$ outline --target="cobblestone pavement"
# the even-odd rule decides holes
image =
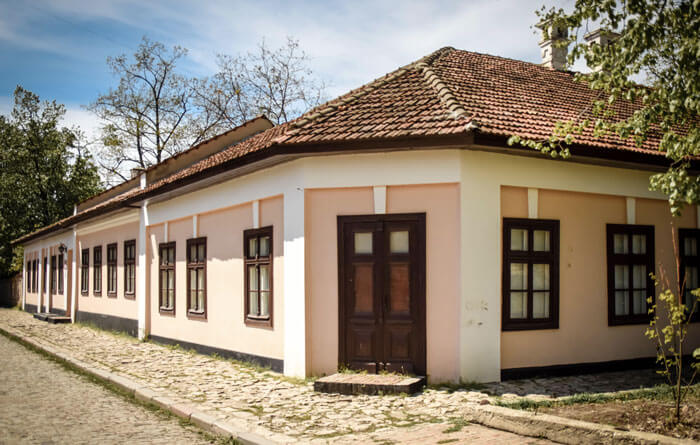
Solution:
[[[0,355],[3,359],[0,368],[0,444],[33,443],[37,444],[84,443],[117,444],[121,443],[186,444],[212,443],[192,426],[181,426],[176,418],[147,410],[80,376],[0,335]]]
[[[584,391],[593,392],[608,391],[612,388],[626,388],[634,373],[616,374],[600,374],[596,376],[529,380],[485,385],[482,392],[463,389],[454,390],[434,388],[413,396],[352,396],[314,393],[312,383],[294,381],[271,371],[156,344],[77,325],[53,325],[33,319],[29,314],[14,310],[0,310],[0,325],[66,352],[74,357],[110,371],[125,375],[178,402],[197,406],[201,410],[236,424],[243,423],[250,426],[250,431],[280,442],[338,442],[341,438],[355,441],[378,437],[386,431],[405,431],[418,425],[432,428],[439,433],[433,437],[436,441],[447,440],[452,436],[441,437],[440,427],[467,417],[472,410],[480,404],[493,402],[497,397],[516,400],[520,397],[546,398]],[[510,439],[499,436],[498,443],[529,443],[526,438],[510,435]],[[643,384],[645,374],[640,373],[636,383]],[[464,432],[476,431],[474,424]],[[483,427],[484,432],[496,432]]]

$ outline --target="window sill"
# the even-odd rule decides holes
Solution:
[[[89,295],[88,291],[81,291],[81,296],[85,296],[85,297],[89,296]]]
[[[541,321],[512,321],[504,322],[502,326],[502,331],[512,331],[535,330],[548,330],[559,329],[558,320],[545,320]]]
[[[166,316],[175,317],[175,309],[173,308],[164,308],[160,307],[159,310],[159,314],[162,315]]]
[[[117,298],[117,293],[115,292],[108,292],[107,295],[108,298]]]
[[[101,297],[101,291],[93,291],[93,296],[96,297]]]
[[[124,298],[127,299],[131,300],[135,300],[135,294],[133,293],[125,293]]]
[[[187,314],[187,318],[190,319],[195,320],[206,321],[206,312],[204,311],[200,312],[196,312],[191,310],[188,310]]]
[[[271,317],[260,317],[246,316],[245,321],[246,326],[262,327],[272,327],[272,321]]]
[[[642,316],[633,317],[625,318],[609,318],[608,326],[615,326],[636,325],[648,325],[652,319],[647,315]]]

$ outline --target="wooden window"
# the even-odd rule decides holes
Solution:
[[[81,292],[84,296],[88,294],[89,286],[89,249],[83,249],[81,255]]]
[[[56,255],[52,255],[50,259],[50,290],[51,294],[57,294],[57,259]]]
[[[32,273],[31,268],[31,261],[27,261],[26,266],[25,281],[26,279],[26,290],[27,292],[31,292]]]
[[[503,219],[503,258],[502,281],[503,290],[502,327],[503,331],[542,329],[557,329],[559,321],[559,221],[552,220],[520,219],[507,218]]]
[[[134,298],[135,292],[135,240],[124,241],[124,267],[125,297],[130,298]]]
[[[63,254],[59,254],[58,257],[58,293],[63,295],[64,291],[64,280],[63,275],[64,263],[64,259]]]
[[[249,324],[258,324],[268,326],[272,326],[272,314],[273,294],[272,290],[273,228],[269,227],[244,231],[244,265],[245,287],[245,322]]]
[[[35,293],[37,292],[38,284],[38,262],[36,259],[32,261],[32,292]]]
[[[98,296],[101,294],[102,284],[102,246],[97,246],[93,248],[93,291],[94,295]]]
[[[115,243],[107,245],[107,292],[109,297],[116,297],[117,291],[117,245],[118,244]]]
[[[691,323],[700,321],[700,317],[697,312],[700,312],[700,300],[692,294],[693,290],[700,288],[700,257],[698,248],[700,245],[700,229],[679,229],[680,263],[680,277],[681,289],[684,303],[687,309],[687,314],[690,318]]]
[[[48,288],[47,286],[48,280],[47,276],[49,272],[48,263],[48,256],[43,258],[43,263],[42,284],[42,289],[44,294],[48,293]]]
[[[651,297],[653,306],[654,296],[654,283],[650,275],[654,270],[654,226],[607,224],[607,262],[608,284],[608,325],[640,324],[649,322],[647,298]]]
[[[206,318],[206,237],[187,240],[186,246],[187,250],[187,293],[188,317],[193,318]]]
[[[175,256],[176,242],[169,243],[161,243],[159,246],[159,310],[161,314],[175,315]]]

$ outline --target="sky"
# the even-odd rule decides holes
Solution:
[[[117,78],[110,73],[105,62],[107,57],[133,53],[144,35],[169,46],[180,45],[190,50],[181,68],[186,75],[205,76],[214,74],[216,54],[236,55],[250,51],[263,39],[272,47],[282,46],[288,36],[298,39],[301,47],[311,57],[310,66],[317,76],[328,84],[327,97],[333,98],[424,56],[441,47],[447,46],[538,63],[540,59],[539,38],[532,25],[538,20],[534,12],[544,4],[572,8],[573,0],[521,0],[395,1],[373,0],[333,1],[329,0],[267,1],[201,0],[195,1],[91,0],[0,0],[0,114],[8,114],[12,106],[12,94],[18,84],[46,99],[62,103],[68,108],[64,125],[78,125],[90,135],[95,135],[100,121],[83,107],[117,84]]]

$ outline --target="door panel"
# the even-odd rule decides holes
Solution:
[[[341,365],[376,372],[384,370],[425,375],[425,214],[402,215],[338,216],[339,247],[340,331],[339,361]]]

